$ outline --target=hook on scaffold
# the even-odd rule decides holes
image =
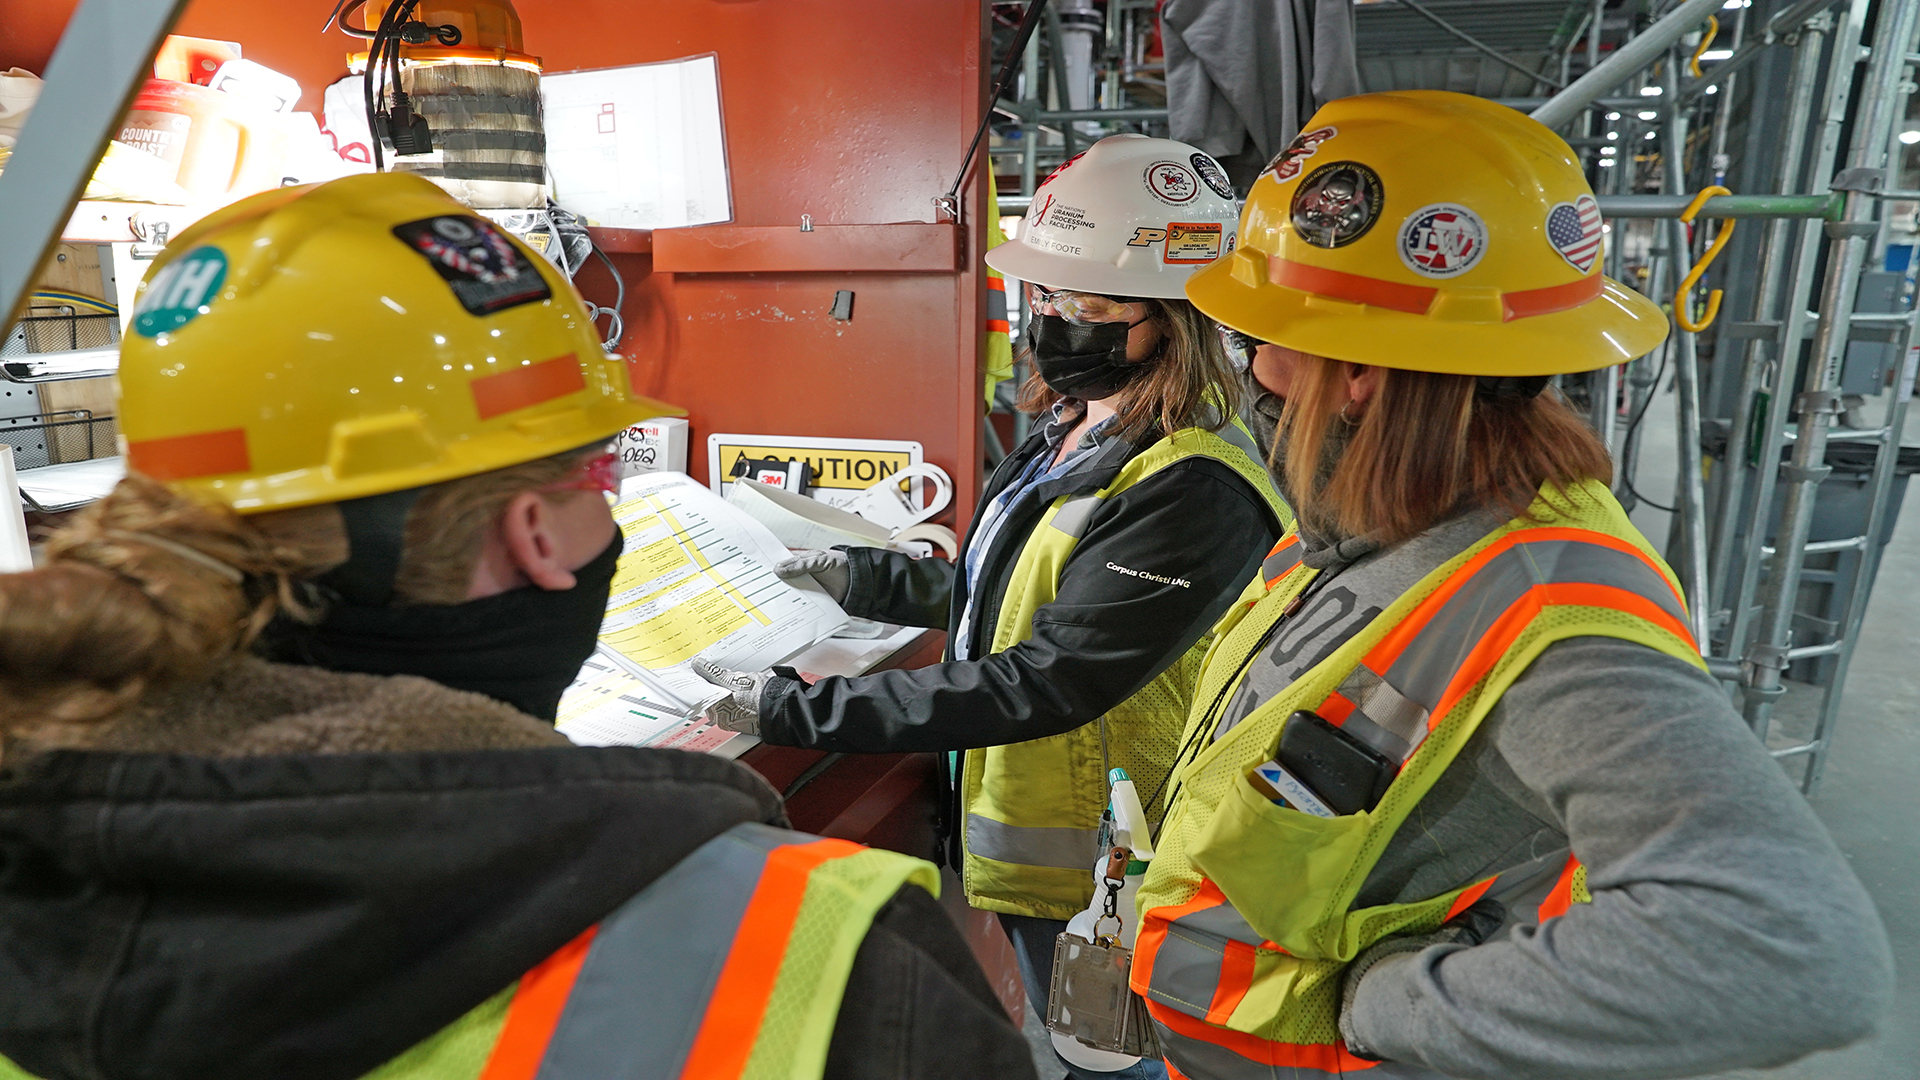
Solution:
[[[1692,333],[1701,333],[1716,320],[1724,292],[1717,288],[1710,291],[1702,317],[1697,323],[1691,318],[1689,298],[1693,290],[1730,240],[1736,223],[1733,219],[1724,219],[1721,224],[1720,230],[1698,264],[1693,267],[1675,294],[1673,307],[1675,320],[1682,329]],[[1732,195],[1731,191],[1724,186],[1713,185],[1703,189],[1697,193],[1678,219],[1684,224],[1690,224],[1709,198],[1719,195]]]

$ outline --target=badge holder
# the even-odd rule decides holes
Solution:
[[[1134,843],[1141,857],[1152,858],[1150,835],[1134,787],[1122,769],[1109,774],[1114,781],[1112,834],[1118,843],[1110,849],[1096,885],[1098,914],[1093,918],[1090,938],[1072,927],[1056,937],[1046,1019],[1048,1029],[1097,1050],[1151,1059],[1161,1056],[1154,1027],[1142,999],[1129,988],[1132,951],[1122,940],[1125,926],[1119,912],[1120,900],[1136,851],[1120,844]],[[1091,910],[1073,921],[1078,924]]]

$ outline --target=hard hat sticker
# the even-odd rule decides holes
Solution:
[[[1203,264],[1215,261],[1221,256],[1223,227],[1218,223],[1168,223],[1166,230],[1166,244],[1163,258],[1167,264]]]
[[[1140,227],[1135,229],[1134,233],[1127,242],[1128,246],[1143,247],[1148,247],[1167,239],[1168,233],[1167,229]]]
[[[1143,173],[1143,181],[1148,191],[1161,200],[1174,205],[1181,205],[1191,202],[1200,192],[1199,182],[1192,169],[1180,162],[1165,160],[1152,163]]]
[[[206,312],[224,282],[228,262],[222,250],[212,246],[202,246],[167,264],[146,285],[136,306],[132,327],[138,335],[149,338],[178,329]]]
[[[1321,144],[1337,135],[1338,129],[1332,126],[1325,126],[1311,131],[1301,133],[1269,163],[1268,168],[1278,182],[1285,182],[1298,175],[1306,158],[1312,157]]]
[[[1231,200],[1234,196],[1231,182],[1220,165],[1211,157],[1204,153],[1195,153],[1189,158],[1194,170],[1199,177],[1210,189],[1223,198]]]
[[[1591,270],[1602,248],[1603,224],[1597,202],[1592,195],[1582,194],[1574,202],[1557,204],[1550,209],[1546,221],[1547,237],[1556,250],[1575,268],[1584,274]]]
[[[1291,222],[1297,234],[1310,245],[1326,248],[1342,247],[1364,236],[1378,219],[1384,197],[1384,187],[1378,175],[1367,166],[1351,160],[1322,165],[1307,175],[1296,190],[1291,203]]]
[[[1403,221],[1400,232],[1398,250],[1404,265],[1417,273],[1434,278],[1452,278],[1472,268],[1485,254],[1489,238],[1485,225],[1471,210],[1458,204],[1437,203],[1416,210]]]
[[[478,316],[491,314],[517,305],[551,298],[552,292],[536,268],[496,225],[477,216],[446,215],[394,226],[393,234],[430,262],[468,313]]]

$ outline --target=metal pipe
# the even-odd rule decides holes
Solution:
[[[1745,195],[1714,196],[1708,199],[1700,211],[1700,216],[1712,218],[1810,218],[1837,219],[1843,210],[1843,201],[1830,193],[1821,194]],[[1642,218],[1677,218],[1691,201],[1690,195],[1669,193],[1654,195],[1603,195],[1597,197],[1603,217]]]
[[[1709,614],[1702,463],[1697,335],[1679,326],[1680,306],[1691,298],[1676,295],[1675,405],[1678,431],[1675,521],[1684,556],[1679,570],[1695,640],[1706,650]],[[1685,114],[1677,110],[1668,116],[1662,157],[1668,194],[1683,194],[1687,188],[1684,160],[1689,125]],[[1683,281],[1692,268],[1687,225],[1676,218],[1670,221],[1671,275],[1676,282]],[[1663,82],[1668,95],[1677,94],[1680,51],[1668,50]]]
[[[1764,741],[1785,672],[1800,581],[1818,486],[1830,471],[1825,462],[1828,429],[1839,408],[1839,377],[1863,263],[1877,225],[1878,203],[1858,190],[1848,190],[1845,220],[1828,224],[1828,274],[1822,290],[1822,318],[1816,332],[1799,409],[1799,419],[1776,556],[1767,580],[1761,634],[1743,656],[1747,720]],[[1882,9],[1855,119],[1848,168],[1834,186],[1870,190],[1873,172],[1884,169],[1891,100],[1903,70],[1907,48],[1912,39],[1917,5],[1910,0]]]
[[[1560,92],[1530,115],[1549,128],[1560,128],[1599,98],[1651,62],[1722,6],[1724,0],[1684,0],[1679,6],[1617,49],[1613,55]]]
[[[121,117],[148,73],[161,41],[185,6],[185,0],[84,0],[69,18],[51,60],[36,108],[29,116],[0,180],[0,329],[11,325],[24,307],[32,283],[49,251],[56,243]]]
[[[1476,38],[1448,22],[1415,0],[1393,0],[1398,4],[1414,12],[1448,34],[1456,38],[1487,57],[1538,82],[1558,90],[1563,88],[1559,82],[1526,67],[1480,41]]]

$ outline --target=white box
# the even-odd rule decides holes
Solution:
[[[686,419],[661,417],[648,420],[631,426],[620,436],[617,449],[620,456],[620,476],[624,478],[659,471],[686,472],[688,450],[688,423]]]

